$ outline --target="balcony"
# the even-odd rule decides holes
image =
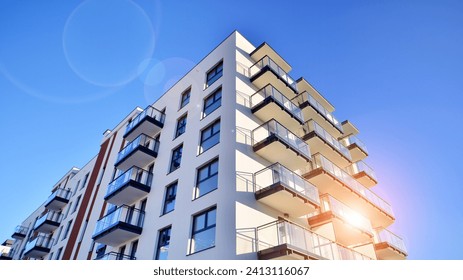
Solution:
[[[251,112],[264,122],[274,118],[286,127],[293,131],[302,124],[304,123],[303,115],[299,107],[272,86],[272,85],[268,85],[258,91],[250,97],[251,108]]]
[[[135,166],[134,166],[119,176],[115,179],[108,185],[106,194],[104,198],[107,202],[119,206],[124,204],[128,205],[132,205],[136,201],[144,197],[150,192],[151,188],[152,175],[147,171]]]
[[[351,156],[349,150],[344,146],[335,138],[324,129],[316,122],[313,120],[309,120],[299,129],[301,137],[310,146],[312,153],[321,153],[331,161],[337,165],[344,168],[351,164]]]
[[[63,208],[69,201],[71,195],[71,191],[69,189],[59,188],[58,188],[50,195],[45,203],[45,208],[49,210],[56,211],[57,211]]]
[[[139,114],[127,125],[125,133],[123,137],[128,141],[133,141],[138,135],[142,134],[146,134],[150,136],[153,136],[160,132],[164,125],[165,118],[165,114],[159,111],[151,106],[149,106]]]
[[[119,170],[125,171],[134,165],[143,167],[154,161],[157,156],[159,147],[159,142],[156,140],[144,134],[141,134],[131,142],[126,145],[119,153],[115,165]]]
[[[38,232],[46,233],[50,233],[57,229],[60,225],[61,222],[63,218],[63,214],[53,211],[48,211],[48,212],[44,214],[39,218],[36,221],[34,225],[34,230]]]
[[[290,169],[295,170],[305,167],[311,160],[311,155],[309,147],[305,142],[279,123],[273,119],[272,119],[252,131],[252,143],[254,152],[272,163],[279,162]]]
[[[376,254],[378,259],[383,260],[402,260],[406,258],[407,252],[403,239],[386,229],[381,229],[381,228],[376,231],[375,237],[375,243],[374,245]]]
[[[108,214],[99,220],[96,225],[95,231],[92,237],[96,242],[115,247],[138,236],[142,233],[142,229],[143,225],[145,212],[135,208],[124,205],[119,207],[118,207],[112,212]]]
[[[341,139],[340,141],[344,146],[348,148],[351,154],[352,159],[353,163],[364,159],[368,156],[368,152],[364,143],[359,140],[356,136],[352,135],[349,136]]]
[[[372,240],[374,233],[369,220],[334,198],[328,195],[324,195],[321,199],[321,208],[320,213],[308,219],[309,224],[314,231],[317,231],[317,228],[329,224],[333,229],[336,237],[336,241],[346,246],[369,243]]]
[[[376,175],[373,169],[364,162],[362,161],[358,161],[347,167],[346,169],[350,175],[358,181],[363,185],[367,187],[372,187],[376,185],[378,183]]]
[[[38,259],[43,257],[49,253],[53,243],[54,239],[47,235],[43,234],[40,234],[32,240],[27,243],[25,247],[24,255],[25,257]]]
[[[336,138],[343,136],[343,129],[341,123],[320,103],[311,95],[306,91],[304,91],[297,96],[292,99],[293,102],[299,106],[303,113],[304,119],[308,120],[312,119],[324,128],[328,133]]]
[[[13,258],[14,253],[13,249],[12,249],[8,247],[4,247],[0,249],[0,260],[12,260]]]
[[[109,252],[101,256],[98,256],[94,259],[97,260],[136,260],[136,257],[135,257],[128,255],[123,254],[116,252]]]
[[[294,173],[285,167],[278,163],[276,163],[259,171],[254,174],[255,188],[255,196],[257,200],[283,213],[285,213],[293,217],[299,217],[313,212],[319,207],[320,203],[317,188],[298,175]]]
[[[393,223],[394,219],[391,206],[369,189],[362,185],[345,171],[340,168],[324,157],[320,153],[313,156],[312,169],[303,176],[310,182],[316,186],[321,194],[329,193],[334,197],[367,217],[371,221],[374,228],[379,227],[385,227]]]
[[[16,227],[13,234],[12,233],[12,238],[16,239],[17,240],[22,240],[26,237],[28,230],[28,228],[20,225]]]
[[[269,56],[265,56],[253,65],[249,69],[249,73],[250,81],[258,88],[262,88],[270,83],[286,96],[291,98],[298,93],[297,86],[297,82],[292,78],[273,60]]]
[[[257,241],[258,259],[263,260],[308,260],[306,259],[319,260],[327,259],[334,260],[366,260],[371,259],[366,256],[351,249],[344,247],[301,226],[283,220],[279,220],[261,226],[257,228]]]

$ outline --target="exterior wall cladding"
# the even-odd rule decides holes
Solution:
[[[303,78],[291,79],[289,64],[265,42],[256,48],[236,30],[154,103],[145,109],[136,108],[111,131],[105,132],[99,153],[81,169],[73,168],[53,187],[51,195],[43,204],[15,229],[12,236],[15,241],[8,259],[304,259],[405,259],[407,253],[401,238],[386,229],[395,219],[389,204],[370,190],[377,182],[374,171],[362,161],[368,154],[366,147],[357,137],[358,131],[350,121],[338,122],[333,115],[334,107]]]

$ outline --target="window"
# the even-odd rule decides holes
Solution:
[[[204,102],[203,117],[205,117],[215,110],[219,107],[221,106],[221,100],[222,90],[220,87],[219,89],[205,99]]]
[[[171,228],[171,226],[168,227],[163,229],[159,231],[159,235],[158,242],[155,259],[158,260],[167,260],[170,242]]]
[[[207,73],[207,78],[206,87],[208,87],[212,84],[218,79],[222,76],[223,72],[223,63],[222,61],[219,63],[210,70]]]
[[[98,244],[96,251],[96,259],[101,259],[105,254],[106,249],[106,245],[102,244]]]
[[[219,143],[220,137],[220,119],[211,124],[201,132],[201,134],[200,153],[202,153],[210,148],[215,145]]]
[[[163,211],[162,213],[165,214],[174,210],[175,204],[176,194],[177,182],[171,184],[166,188],[165,197]]]
[[[73,189],[72,196],[74,196],[76,194],[81,181],[79,180],[76,185],[74,191]]]
[[[215,246],[216,217],[216,207],[215,207],[208,210],[193,217],[193,225],[191,241],[190,253],[194,253]]]
[[[185,114],[184,116],[180,117],[177,121],[177,126],[176,130],[175,137],[177,137],[181,135],[185,132],[186,128],[187,120],[187,115]]]
[[[188,104],[190,99],[190,95],[191,89],[187,89],[187,90],[183,92],[181,96],[180,109],[187,105]]]
[[[71,220],[69,221],[68,221],[65,232],[64,233],[62,240],[66,239],[70,229],[71,228],[72,220]]]
[[[66,219],[72,206],[72,202],[71,201],[67,207],[65,214],[63,218],[63,220]]]
[[[81,198],[82,195],[78,196],[78,197],[75,203],[72,213],[74,213],[77,209],[79,205]]]
[[[53,258],[53,253],[52,251],[49,257],[49,260],[52,260]]]
[[[56,236],[54,245],[56,245],[58,243],[59,239],[60,236],[63,229],[63,226],[61,226],[59,230],[57,235]]]
[[[60,259],[63,247],[59,248],[57,252],[56,257],[55,259],[58,260]]]
[[[195,192],[195,199],[214,190],[218,188],[218,159],[217,159],[200,168],[197,172],[197,180]]]
[[[183,144],[179,146],[172,151],[172,155],[170,167],[169,172],[172,172],[180,167],[181,160],[182,154]]]
[[[88,172],[85,176],[83,183],[81,187],[82,188],[84,188],[86,185],[89,175],[89,174]]]
[[[136,254],[138,246],[138,240],[136,240],[132,242],[130,252],[130,259],[135,259]]]
[[[124,244],[123,246],[119,248],[118,254],[117,256],[117,260],[123,260],[123,259],[125,252],[126,247]]]
[[[103,167],[99,177],[98,180],[97,185],[100,185],[104,175],[105,171],[105,167]]]

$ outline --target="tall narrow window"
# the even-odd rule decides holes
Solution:
[[[79,179],[72,193],[72,197],[73,196],[76,194],[79,187],[81,181]]]
[[[190,97],[191,89],[187,89],[187,90],[183,92],[181,96],[180,109],[187,105],[189,103]]]
[[[59,248],[57,252],[56,257],[55,259],[58,260],[60,259],[63,248],[62,246],[61,248]]]
[[[91,173],[87,173],[84,178],[84,180],[82,184],[81,188],[84,188],[85,187],[88,180],[89,174]]]
[[[164,204],[163,210],[163,214],[165,214],[174,210],[175,205],[176,193],[177,186],[177,182],[170,184],[166,189]]]
[[[191,242],[190,253],[194,253],[215,246],[216,219],[216,207],[214,207],[193,217],[193,227],[192,231]]]
[[[171,230],[171,226],[168,227],[163,229],[159,231],[159,234],[157,247],[155,259],[158,260],[167,260],[170,243]]]
[[[218,159],[215,160],[202,167],[198,169],[197,174],[197,181],[195,191],[195,199],[214,190],[218,188]]]
[[[123,246],[119,248],[118,254],[117,256],[117,260],[123,260],[123,259],[125,252],[126,247],[124,244]]]
[[[222,89],[220,88],[212,94],[207,97],[204,101],[203,117],[205,117],[215,110],[221,106],[221,101]]]
[[[70,222],[69,220],[66,226],[66,230],[65,228],[64,234],[62,238],[62,240],[66,239],[71,227],[72,221],[71,219]]]
[[[177,120],[177,125],[176,130],[175,137],[177,137],[181,135],[185,132],[186,128],[187,120],[187,115],[185,114]]]
[[[169,172],[171,172],[179,168],[181,163],[182,153],[183,148],[183,144],[173,150],[172,153],[171,163],[170,165]]]
[[[78,196],[78,197],[75,203],[72,213],[74,213],[78,208],[81,198],[82,195]]]
[[[220,119],[219,119],[212,124],[205,128],[201,133],[200,153],[202,153],[210,148],[215,145],[219,143],[220,137]]]
[[[222,61],[219,63],[210,70],[207,72],[207,76],[206,87],[208,87],[221,77],[223,73],[223,63]]]
[[[138,240],[136,240],[132,242],[130,252],[130,258],[131,260],[136,259],[136,254],[138,246]]]

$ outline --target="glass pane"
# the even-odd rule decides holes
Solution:
[[[207,225],[205,226],[209,227],[212,226],[216,224],[216,209],[215,209],[208,211],[207,220]]]
[[[195,252],[206,249],[215,245],[215,227],[208,230],[199,233],[194,235],[193,237],[192,244],[192,253]]]
[[[193,231],[195,232],[204,228],[205,228],[206,217],[206,213],[204,213],[199,215],[194,218],[194,224]]]
[[[209,192],[217,188],[217,183],[218,185],[217,178],[218,180],[218,176],[217,174],[213,176],[204,181],[201,182],[198,186],[199,191],[198,196],[200,196]]]

